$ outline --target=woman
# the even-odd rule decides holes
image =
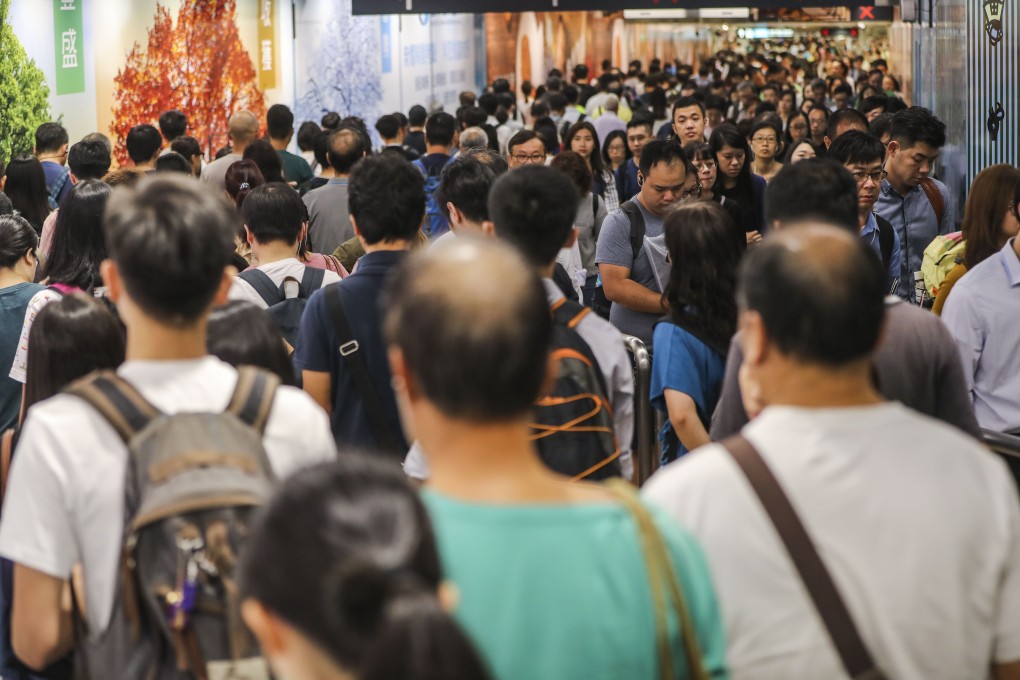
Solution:
[[[817,157],[817,151],[812,142],[808,139],[802,139],[789,146],[785,159],[785,164],[794,164],[803,160]]]
[[[294,680],[380,680],[394,678],[405,680],[485,680],[490,676],[470,641],[448,613],[454,596],[443,584],[438,550],[426,510],[400,470],[367,457],[346,456],[335,463],[303,470],[288,478],[263,511],[241,557],[239,576],[243,618],[258,640],[274,674]]]
[[[626,135],[624,131],[618,130],[614,130],[608,134],[602,145],[602,155],[605,169],[615,174],[618,168],[622,166],[630,159],[632,155],[626,142]]]
[[[672,123],[670,112],[667,105],[667,99],[666,92],[660,87],[656,87],[648,96],[648,109],[653,119],[653,135],[657,134],[662,126]]]
[[[710,441],[708,427],[721,391],[728,348],[737,325],[736,275],[743,248],[740,237],[725,211],[710,202],[696,202],[683,205],[668,215],[664,223],[665,241],[671,264],[670,277],[662,297],[669,310],[665,320],[655,326],[653,344],[656,350],[651,379],[651,404],[669,416],[659,435],[663,465]]]
[[[968,271],[984,260],[1000,251],[1007,240],[1017,236],[1020,225],[1020,171],[1009,164],[998,164],[987,168],[977,175],[969,191],[962,224],[962,235],[966,242],[963,259],[954,266],[938,289],[933,309],[935,314],[940,315],[954,285]]]
[[[45,175],[42,165],[34,156],[24,155],[13,158],[6,169],[6,181],[3,190],[11,201],[15,210],[32,225],[37,234],[41,234],[43,224],[50,211]]]
[[[793,145],[800,142],[801,140],[808,139],[810,134],[810,125],[807,115],[798,111],[792,114],[789,118],[786,123],[785,142],[784,146],[788,149]]]
[[[601,198],[591,190],[592,183],[590,170],[581,154],[571,151],[566,151],[555,157],[550,166],[561,171],[571,179],[581,196],[574,222],[577,235],[576,243],[585,278],[582,287],[582,301],[585,306],[590,306],[597,287],[598,269],[595,260],[595,248],[602,224],[607,214],[607,208]]]
[[[580,155],[585,161],[592,176],[592,192],[603,199],[607,213],[614,212],[619,206],[618,192],[613,172],[603,163],[604,159],[600,149],[598,136],[593,125],[587,121],[581,121],[570,127],[566,136],[566,145],[568,149]],[[621,131],[621,142],[626,149],[625,137]]]
[[[228,167],[224,177],[225,192],[239,212],[247,195],[254,189],[267,183],[254,160],[245,159],[233,163]],[[232,263],[240,272],[252,264],[252,255],[243,226],[239,226],[238,232],[235,236],[235,255]]]
[[[715,157],[708,143],[695,141],[684,146],[684,152],[698,171],[698,181],[703,188],[700,200],[708,200],[719,204],[728,213],[735,228],[746,220],[744,207],[735,201],[714,192],[713,188],[717,182],[718,169]]]
[[[892,74],[884,74],[882,81],[882,89],[887,96],[891,98],[899,98],[900,94],[900,83]]]
[[[12,364],[18,346],[19,336],[30,300],[45,287],[34,283],[38,262],[36,257],[38,237],[29,222],[20,216],[2,215],[0,219],[0,361],[4,367]],[[0,381],[0,433],[17,424],[21,409],[22,399],[22,384],[5,375]]]
[[[207,334],[207,349],[210,354],[233,366],[249,365],[263,368],[279,376],[283,384],[297,386],[294,369],[279,328],[266,311],[249,302],[241,300],[231,300],[224,305],[213,309],[208,319]]]
[[[736,200],[745,209],[747,217],[744,223],[739,225],[747,234],[746,238],[748,246],[760,242],[764,228],[764,195],[766,184],[764,179],[751,173],[751,151],[746,138],[732,124],[725,124],[713,131],[710,141],[710,145],[715,156],[719,171],[719,175],[713,190],[728,199]]]
[[[788,89],[784,89],[780,95],[777,106],[777,112],[781,119],[784,128],[787,128],[789,119],[795,114],[796,110],[797,96],[795,91]]]
[[[282,162],[277,152],[267,140],[256,140],[247,146],[242,156],[244,160],[251,160],[257,165],[263,177],[266,182],[281,182],[286,183],[283,174]]]
[[[322,131],[319,125],[310,121],[305,121],[300,126],[297,133],[297,143],[301,157],[305,159],[314,175],[318,174],[320,169],[314,153],[315,137]]]
[[[767,183],[771,181],[784,165],[777,160],[783,151],[781,139],[782,135],[778,124],[769,119],[759,121],[752,125],[750,137],[754,158],[752,165],[752,172],[764,178]]]

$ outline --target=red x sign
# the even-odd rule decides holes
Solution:
[[[874,10],[874,6],[860,6],[859,9],[859,20],[875,20]]]

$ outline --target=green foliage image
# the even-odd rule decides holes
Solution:
[[[49,90],[42,70],[28,56],[15,35],[8,19],[11,0],[0,0],[0,158],[7,162],[14,156],[23,153],[31,153],[34,145],[34,132],[39,125],[49,120]]]

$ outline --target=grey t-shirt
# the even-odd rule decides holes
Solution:
[[[601,228],[607,214],[605,204],[602,198],[589,192],[580,202],[575,219],[575,226],[578,230],[578,236],[577,241],[581,256],[582,263],[585,268],[587,277],[598,274],[595,262],[595,249],[601,232]]]
[[[619,210],[607,216],[604,220],[596,248],[596,262],[630,268],[630,279],[655,292],[660,293],[653,270],[644,247],[634,259],[630,238],[630,221],[627,215]],[[621,332],[638,337],[651,350],[654,323],[661,318],[662,313],[647,313],[635,311],[613,302],[610,314],[610,320]],[[647,238],[658,236],[663,233],[663,223],[662,219],[649,213],[638,200],[634,200],[644,217]]]
[[[348,180],[344,178],[333,178],[325,185],[306,193],[303,198],[309,214],[309,232],[312,252],[331,254],[342,244],[355,236],[350,220],[348,208]]]
[[[230,153],[204,166],[201,173],[201,179],[212,184],[217,188],[222,190],[225,189],[225,175],[229,167],[234,163],[243,160],[243,155],[236,153]]]

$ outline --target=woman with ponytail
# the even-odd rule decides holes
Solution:
[[[346,455],[333,464],[307,469],[287,479],[263,512],[241,557],[240,576],[244,620],[259,640],[264,656],[275,674],[292,680],[377,680],[396,678],[403,680],[486,680],[490,677],[473,646],[442,605],[444,591],[437,548],[425,508],[398,468],[367,458]]]

